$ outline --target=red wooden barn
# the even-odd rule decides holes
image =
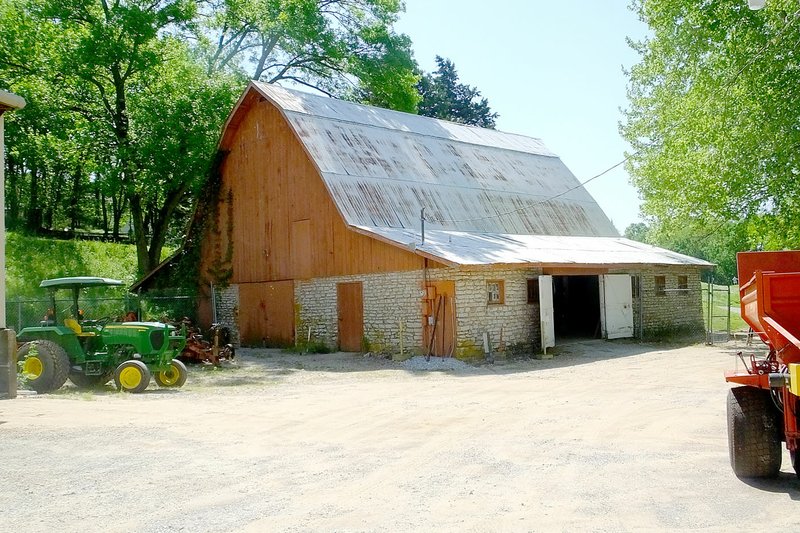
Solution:
[[[224,157],[214,220],[206,221],[202,244],[202,272],[206,284],[225,271],[225,283],[214,291],[217,318],[236,328],[242,345],[277,345],[312,340],[350,351],[398,351],[469,357],[482,355],[485,348],[539,350],[567,337],[628,337],[679,329],[702,330],[700,270],[712,265],[684,255],[621,238],[606,215],[557,156],[537,139],[346,102],[252,81],[230,115],[219,144]]]

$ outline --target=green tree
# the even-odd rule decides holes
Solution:
[[[130,214],[140,273],[149,272],[158,262],[168,234],[175,229],[176,215],[187,210],[210,165],[219,129],[241,86],[241,80],[220,75],[208,76],[179,36],[194,21],[195,5],[192,0],[129,1],[77,0],[55,3],[44,0],[17,0],[4,15],[5,27],[16,20],[26,23],[26,32],[13,33],[7,56],[0,59],[0,72],[21,88],[43,87],[27,95],[33,114],[19,113],[20,131],[29,126],[35,135],[22,144],[21,154],[28,144],[40,149],[28,158],[31,183],[37,183],[44,167],[57,185],[72,182],[73,196],[80,196],[81,184],[91,183],[96,196],[103,196],[103,219],[107,218],[104,199],[111,198],[114,233],[120,232],[120,220],[126,208]],[[32,196],[41,196],[41,186],[31,187],[30,205],[38,226],[51,227],[56,223],[37,211],[39,204],[50,206],[63,194],[57,186],[45,203]],[[25,125],[43,118],[42,128]],[[80,210],[72,199],[67,213]],[[45,116],[52,111],[61,123]]]
[[[628,239],[633,240],[640,242],[646,243],[650,243],[649,236],[649,231],[650,229],[647,224],[643,223],[632,223],[625,229],[624,233],[624,237]]]
[[[419,98],[414,88],[416,79],[409,38],[394,33],[392,26],[404,6],[399,0],[213,0],[203,8],[205,23],[196,26],[208,73],[233,70],[254,79],[273,83],[283,81],[310,87],[329,95],[360,100],[372,104],[414,113]]]
[[[732,222],[724,220],[692,219],[681,218],[677,219],[654,221],[645,226],[644,242],[659,246],[708,261],[716,265],[716,269],[703,273],[706,280],[713,278],[718,283],[732,283],[737,274],[736,252],[748,249],[753,229],[748,221]]]
[[[693,233],[686,238],[703,239],[710,227],[735,228],[736,238],[721,240],[729,245],[748,248],[800,247],[800,189],[797,176],[800,169],[800,129],[796,126],[800,110],[800,59],[795,48],[800,36],[796,1],[772,0],[763,11],[750,11],[744,1],[698,2],[690,0],[634,0],[630,6],[651,29],[651,36],[632,45],[642,57],[629,73],[629,105],[620,131],[635,149],[627,168],[643,199],[643,211],[656,219],[663,228],[691,228]],[[734,249],[729,249],[726,257],[733,257]]]
[[[394,33],[391,27],[403,5],[399,0],[162,0],[2,0],[0,8],[0,84],[26,96],[29,106],[8,120],[8,134],[20,137],[8,157],[11,224],[41,231],[64,227],[101,226],[117,237],[130,220],[140,272],[147,272],[157,264],[166,241],[180,238],[181,228],[212,162],[220,129],[247,77],[307,85],[327,93],[413,112],[419,99],[408,37]]]
[[[481,93],[474,87],[459,82],[459,77],[454,64],[448,59],[436,55],[436,62],[438,66],[436,72],[423,74],[420,79],[417,88],[422,98],[419,107],[419,114],[431,117],[487,128],[494,128],[498,113],[492,113],[487,98],[481,98]]]

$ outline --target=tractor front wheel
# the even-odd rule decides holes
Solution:
[[[177,359],[173,359],[170,364],[170,366],[167,370],[159,371],[154,374],[154,378],[159,386],[169,388],[176,388],[181,387],[185,384],[188,374],[187,369],[183,362]]]
[[[795,471],[798,478],[800,479],[800,449],[790,452],[791,462],[792,460],[792,465]]]
[[[20,373],[25,382],[27,387],[39,393],[47,393],[59,389],[66,381],[70,365],[68,355],[62,347],[51,341],[39,340],[23,344],[18,353],[18,357],[20,365]]]
[[[80,371],[71,370],[69,374],[69,379],[76,387],[83,389],[91,389],[103,386],[111,380],[113,376],[113,372],[106,372],[100,375],[87,375]]]
[[[770,396],[769,391],[752,387],[744,386],[734,388],[729,391],[727,409],[729,450],[731,465],[736,476],[742,478],[765,478],[777,476],[781,466],[782,454],[778,414]]]
[[[142,393],[147,387],[151,377],[150,371],[144,363],[138,360],[128,360],[119,365],[114,372],[114,379],[117,389],[121,391],[133,393]]]

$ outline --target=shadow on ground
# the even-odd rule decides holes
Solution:
[[[438,372],[456,376],[493,375],[531,372],[587,364],[602,360],[632,357],[647,353],[663,351],[686,346],[695,343],[645,343],[627,340],[610,341],[598,339],[564,341],[556,348],[550,350],[551,359],[538,359],[531,355],[503,359],[497,358],[494,363],[483,361],[467,363],[451,358],[432,358],[428,363],[420,356],[404,361],[395,361],[388,357],[341,352],[325,354],[307,354],[287,353],[277,349],[243,348],[237,351],[242,368],[257,366],[261,371],[268,370],[276,373],[296,370],[328,372],[371,372],[385,370],[403,370],[413,373]]]
[[[785,472],[780,472],[776,478],[768,479],[741,479],[742,482],[752,487],[762,491],[779,494],[786,494],[794,501],[800,501],[800,486],[797,475]]]

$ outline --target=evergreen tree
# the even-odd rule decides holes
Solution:
[[[494,129],[498,113],[493,113],[486,98],[481,98],[481,93],[474,87],[459,82],[459,77],[454,64],[450,60],[437,56],[436,61],[438,68],[436,72],[423,74],[418,83],[417,87],[422,99],[418,108],[419,114],[430,117],[448,120],[465,124]]]

